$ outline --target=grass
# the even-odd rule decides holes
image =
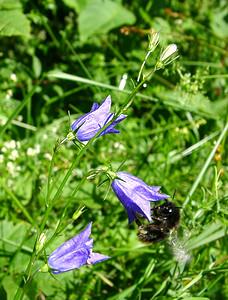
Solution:
[[[82,40],[95,26],[92,21],[87,32],[83,32],[83,14],[92,13],[81,7],[72,8],[67,1],[35,4],[25,0],[21,8],[30,23],[31,31],[30,36],[8,36],[2,32],[1,60],[0,155],[0,198],[1,202],[0,223],[1,299],[119,299],[183,299],[187,300],[226,299],[227,295],[227,204],[227,120],[227,38],[222,15],[224,9],[223,2],[209,1],[191,1],[181,4],[177,1],[156,3],[150,1],[142,7],[136,0],[124,5],[135,17],[134,27],[122,27],[132,18],[127,14],[120,24],[108,29],[104,23],[101,32],[95,32],[86,40]],[[127,171],[139,177],[150,185],[161,186],[162,192],[175,196],[172,201],[181,208],[181,223],[167,240],[154,244],[142,244],[137,237],[137,224],[128,224],[125,210],[110,188],[110,182],[105,180],[105,167],[114,170]],[[43,271],[49,254],[63,242],[79,233],[91,221],[93,222],[92,237],[94,241],[94,250],[112,257],[107,261],[58,275]],[[123,112],[129,116],[117,126],[121,133],[95,137],[84,146],[68,140],[58,147],[69,131],[69,124],[79,116],[89,111],[93,102],[100,102],[110,94],[112,98],[112,110],[117,115]],[[178,59],[153,73],[136,88],[138,73],[147,53],[149,28],[160,31],[160,44],[147,60],[143,71],[144,79],[152,70],[167,44],[176,43],[178,47]],[[119,86],[123,74],[127,74],[126,87],[120,91]],[[109,24],[115,24],[117,18],[113,17]],[[91,20],[103,20],[94,16]]]

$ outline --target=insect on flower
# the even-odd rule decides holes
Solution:
[[[48,259],[48,264],[51,269],[53,274],[57,274],[80,268],[81,266],[86,265],[95,264],[102,261],[109,259],[111,257],[98,253],[92,252],[93,244],[93,239],[89,238],[91,231],[92,223],[89,223],[85,229],[77,235],[71,239],[65,242],[54,251],[50,255]]]
[[[165,203],[161,205],[151,208],[151,213],[152,223],[144,225],[141,225],[140,221],[138,220],[136,221],[139,226],[138,233],[138,238],[143,242],[157,242],[162,240],[169,236],[171,232],[171,230],[177,227],[179,223],[180,218],[180,214],[179,207],[176,206],[173,202],[165,200]]]
[[[76,120],[72,123],[71,128],[76,134],[77,139],[82,142],[87,141],[94,137],[104,126],[114,118],[114,113],[110,113],[111,105],[111,96],[108,96],[102,103],[99,107],[99,103],[93,103],[92,107],[90,112],[83,115]],[[119,133],[119,130],[115,129],[115,126],[128,116],[122,114],[112,122],[105,130],[101,132],[99,136],[111,133]]]
[[[151,216],[150,201],[156,201],[163,200],[170,197],[168,195],[159,193],[161,187],[155,186],[150,186],[148,185],[140,179],[126,172],[117,172],[115,178],[112,183],[112,188],[114,192],[127,211],[129,222],[130,223],[137,219],[137,214],[151,221]]]

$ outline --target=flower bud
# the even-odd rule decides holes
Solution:
[[[159,39],[160,37],[159,32],[151,32],[151,34],[149,36],[149,43],[148,50],[151,52],[155,50],[159,43]]]
[[[171,44],[169,45],[168,45],[164,51],[162,53],[160,57],[160,61],[166,64],[167,61],[168,63],[168,61],[173,55],[174,54],[176,53],[178,49],[176,44]]]

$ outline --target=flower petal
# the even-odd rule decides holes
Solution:
[[[165,199],[169,197],[168,195],[159,193],[160,187],[154,186],[149,186],[144,182],[140,179],[126,172],[117,172],[117,178],[112,181],[112,187],[116,195],[121,202],[124,206],[126,210],[128,215],[129,223],[131,223],[137,216],[139,214],[151,221],[150,201],[157,201]]]
[[[151,221],[151,217],[150,202],[144,199],[136,194],[135,195],[131,194],[131,191],[126,192],[126,190],[120,185],[119,181],[122,181],[115,179],[112,183],[112,187],[116,195],[126,209],[128,215],[129,223],[132,223],[135,219],[137,217],[137,213],[143,216],[149,220],[150,221]]]
[[[110,258],[111,257],[98,253],[96,253],[92,252],[92,254],[91,252],[87,261],[87,264],[95,264],[101,262]]]
[[[48,261],[54,261],[61,257],[78,250],[82,248],[90,248],[85,244],[90,240],[89,237],[91,233],[91,229],[92,223],[91,221],[84,230],[77,235],[71,239],[65,242],[54,251],[51,254]]]
[[[126,192],[132,194],[129,196],[135,196],[133,195],[137,194],[142,198],[149,201],[157,201],[165,199],[170,197],[168,195],[159,193],[159,191],[158,187],[153,187],[149,186],[143,181],[137,177],[132,175],[132,174],[125,172],[118,172],[117,175],[123,181],[119,184],[122,185]]]
[[[90,250],[85,248],[83,249],[82,247],[82,249],[74,251],[70,253],[66,253],[65,255],[56,257],[50,256],[48,260],[48,263],[52,270],[52,273],[57,274],[71,270],[79,268],[84,265],[86,264],[90,254]]]
[[[99,131],[113,118],[114,114],[110,113],[111,105],[111,96],[109,95],[102,103],[100,106],[96,103],[93,103],[92,107],[89,113],[87,113],[81,116],[76,120],[72,123],[71,128],[74,131],[76,131],[76,135],[79,141],[83,141],[81,142],[87,141],[94,137],[97,133]],[[104,130],[100,135],[100,136],[108,133],[119,133],[119,131],[114,128],[121,121],[127,117],[124,115],[120,115],[117,119]]]
[[[98,109],[99,108],[99,104],[97,103],[93,103],[92,107],[90,111],[91,112],[92,112]]]
[[[99,125],[99,124],[96,119],[93,118],[93,116],[90,116],[86,121],[78,130],[76,134],[78,139],[83,142],[83,141],[87,141],[94,137],[98,131],[102,128],[102,125]]]
[[[114,127],[123,120],[127,117],[127,115],[121,114],[118,118],[105,129],[101,134],[102,135],[110,133],[119,133],[119,130],[115,129]]]

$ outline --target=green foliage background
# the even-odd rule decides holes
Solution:
[[[1,204],[0,221],[0,299],[20,299],[18,295],[23,291],[23,299],[184,299],[188,300],[225,299],[228,295],[226,274],[227,270],[227,242],[225,238],[227,221],[227,151],[226,146],[227,100],[227,38],[228,33],[226,1],[197,0],[193,1],[114,1],[108,0],[16,1],[0,0],[0,150],[0,198]],[[177,43],[180,58],[170,65],[154,74],[151,79],[135,98],[127,112],[128,118],[117,127],[122,132],[118,135],[106,135],[96,140],[80,161],[49,214],[44,233],[50,238],[68,201],[70,205],[62,222],[62,230],[48,246],[33,266],[34,275],[26,285],[26,269],[34,249],[35,238],[46,210],[45,201],[50,160],[57,140],[65,137],[69,130],[68,110],[71,115],[71,121],[89,110],[93,102],[100,102],[111,93],[114,113],[125,103],[127,94],[117,89],[124,73],[128,75],[126,90],[132,91],[148,46],[148,33],[151,28],[160,32],[161,44],[147,63],[144,73],[149,72],[161,51],[168,43]],[[72,192],[89,171],[111,164],[114,171],[118,168],[138,176],[149,184],[162,186],[162,191],[171,195],[176,191],[174,202],[181,207],[182,218],[178,233],[179,240],[172,248],[169,241],[146,246],[137,240],[137,225],[128,225],[126,212],[107,184],[99,185],[105,178],[97,177],[93,180],[85,180],[75,197],[71,198]],[[46,263],[47,256],[64,241],[78,233],[91,219],[93,223],[92,235],[96,251],[109,255],[111,259],[102,263],[56,276],[36,271]],[[56,154],[51,180],[51,195],[54,195],[78,151],[72,143],[68,142],[63,145]],[[184,248],[191,260],[185,264],[181,263],[181,252]],[[76,76],[68,80],[62,72]],[[78,211],[82,206],[86,207],[81,215]],[[219,147],[214,148],[220,136]]]

